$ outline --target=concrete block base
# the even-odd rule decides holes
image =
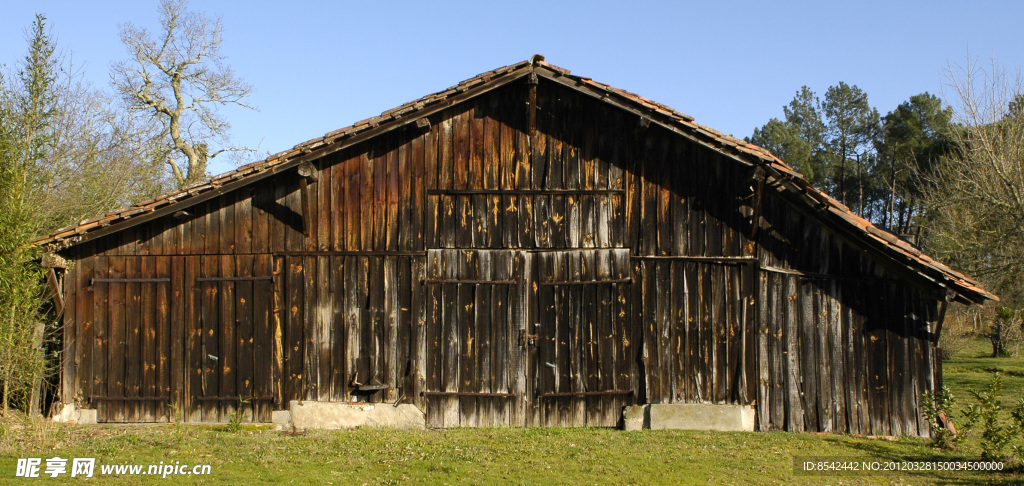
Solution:
[[[629,431],[640,430],[646,428],[650,428],[646,420],[647,414],[647,406],[643,405],[633,405],[624,408],[623,413],[623,430]]]
[[[290,418],[293,427],[298,430],[315,428],[332,429],[340,429],[360,427],[408,428],[421,429],[425,428],[425,415],[412,404],[401,404],[397,406],[389,404],[383,404],[301,401],[290,401]]]
[[[755,412],[753,407],[747,406],[723,404],[699,404],[678,403],[674,404],[654,404],[626,407],[623,412],[624,430],[655,429],[732,431],[753,431],[755,424]]]
[[[63,406],[60,412],[51,419],[55,422],[62,423],[89,424],[97,424],[97,409],[77,409],[74,404],[68,404]]]
[[[272,422],[274,430],[288,430],[291,426],[291,412],[287,410],[282,411],[272,411]]]

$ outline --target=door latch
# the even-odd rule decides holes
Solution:
[[[538,335],[534,334],[527,334],[526,330],[521,330],[520,335],[519,346],[535,346]]]

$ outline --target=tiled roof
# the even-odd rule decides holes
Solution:
[[[541,56],[535,56],[533,61],[525,61],[483,73],[446,89],[386,111],[379,115],[299,144],[292,148],[189,187],[61,229],[34,242],[52,250],[67,247],[88,239],[120,230],[190,205],[224,191],[253,182],[296,165],[301,161],[335,151],[381,132],[393,129],[529,74],[534,74],[568,86],[643,116],[677,133],[745,162],[762,166],[779,182],[780,189],[800,198],[822,219],[841,230],[857,235],[862,243],[872,246],[927,279],[935,282],[971,301],[998,300],[997,296],[988,292],[976,281],[931,258],[909,243],[853,213],[848,207],[813,186],[797,171],[767,150],[696,123],[692,117],[636,94],[583,77],[572,75],[570,71],[545,62]]]

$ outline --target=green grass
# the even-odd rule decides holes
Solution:
[[[794,475],[793,458],[809,456],[881,461],[957,461],[977,459],[978,450],[968,443],[954,452],[933,450],[924,439],[904,438],[894,441],[825,434],[753,433],[720,433],[685,431],[649,431],[627,432],[603,429],[497,429],[422,431],[363,429],[348,431],[313,431],[295,436],[252,426],[230,433],[222,426],[72,426],[8,420],[0,423],[0,483],[22,484],[13,475],[18,457],[96,457],[99,463],[155,464],[160,463],[211,464],[212,475],[201,477],[177,477],[166,479],[128,476],[102,479],[104,484],[229,482],[251,484],[283,483],[290,484],[704,484],[975,484],[979,483],[1024,484],[1024,472],[985,473],[977,472],[892,472],[877,474]],[[965,405],[968,387],[982,387],[990,380],[989,368],[1006,372],[1004,394],[1008,397],[1024,395],[1024,376],[1012,374],[1024,370],[1021,359],[985,357],[982,342],[944,364],[945,382]]]
[[[220,428],[192,426],[117,426],[83,427],[62,426],[49,429],[44,443],[7,440],[0,461],[1,480],[12,481],[17,457],[96,457],[99,462],[143,464],[178,461],[189,464],[212,464],[212,474],[201,479],[210,482],[349,484],[393,484],[405,482],[439,484],[685,484],[700,483],[727,484],[871,484],[955,482],[968,483],[993,481],[1010,483],[1024,479],[1020,474],[944,473],[890,473],[875,475],[793,476],[793,457],[810,455],[890,461],[935,461],[967,459],[961,455],[935,452],[923,440],[906,438],[895,442],[843,436],[777,433],[720,433],[677,431],[624,432],[604,429],[503,429],[424,431],[397,431],[368,429],[334,432],[318,431],[296,436],[265,430],[227,432]],[[132,484],[148,478],[127,476],[119,478],[104,478],[105,483]],[[197,478],[175,477],[172,482],[196,483]]]
[[[952,360],[943,363],[943,378],[945,386],[949,388],[959,403],[967,404],[971,397],[968,389],[983,390],[990,384],[994,373],[998,372],[1002,374],[1003,394],[1003,407],[1013,406],[1017,398],[1024,397],[1024,358],[1013,358],[1009,357],[995,358],[991,357],[991,346],[987,340],[979,338],[970,341],[966,347],[955,355]]]

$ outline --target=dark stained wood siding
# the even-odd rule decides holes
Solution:
[[[524,79],[429,116],[427,127],[413,123],[312,162],[317,176],[304,181],[293,169],[187,209],[188,214],[155,220],[69,249],[75,264],[67,279],[65,395],[97,408],[105,421],[161,421],[176,411],[189,421],[226,421],[237,409],[246,420],[264,421],[289,400],[410,401],[425,410],[431,427],[510,425],[614,426],[624,405],[636,403],[707,402],[753,405],[760,430],[833,431],[878,434],[926,434],[917,398],[940,379],[935,350],[936,296],[929,287],[891,268],[792,204],[745,163],[559,84]],[[126,281],[94,283],[93,278],[118,278]]]

